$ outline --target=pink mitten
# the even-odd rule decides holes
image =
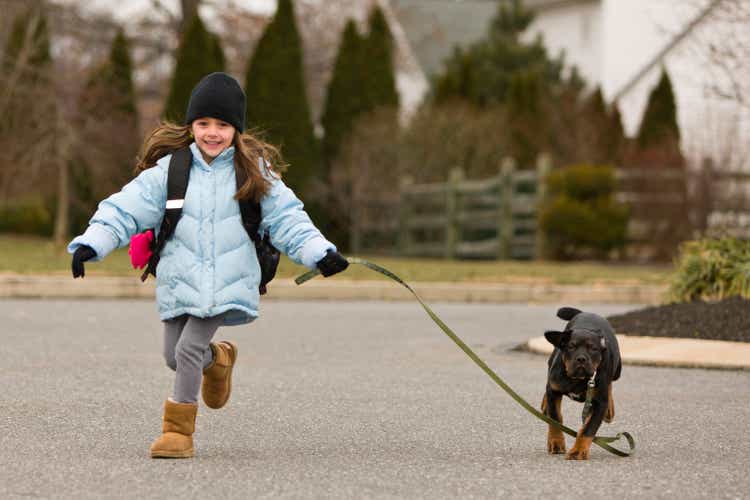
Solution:
[[[150,248],[154,238],[153,230],[148,230],[146,231],[132,236],[130,242],[129,254],[131,258],[131,263],[134,269],[142,269],[148,262],[152,253]]]

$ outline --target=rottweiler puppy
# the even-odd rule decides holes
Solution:
[[[614,417],[614,403],[612,395],[612,383],[621,376],[621,361],[618,343],[613,329],[606,319],[593,313],[585,313],[572,307],[562,307],[557,312],[557,316],[561,319],[568,321],[564,331],[546,331],[545,338],[556,347],[548,360],[548,378],[545,395],[542,404],[542,413],[562,423],[561,402],[563,394],[578,402],[585,402],[588,382],[592,377],[595,383],[591,409],[577,434],[576,441],[566,458],[570,460],[588,460],[590,446],[603,420],[611,422]],[[549,454],[560,454],[566,451],[564,436],[560,429],[550,425],[548,430],[547,447]]]

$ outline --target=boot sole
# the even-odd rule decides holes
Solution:
[[[231,347],[229,355],[231,360],[231,368],[228,375],[227,380],[228,390],[225,398],[220,404],[212,406],[207,403],[206,404],[209,408],[214,409],[219,409],[225,406],[229,399],[231,394],[232,384],[232,374],[233,370],[238,354],[238,350],[237,346],[234,342],[228,341],[219,341]],[[205,397],[204,402],[205,404]]]
[[[151,451],[151,458],[190,458],[194,457],[194,448],[190,448],[189,450],[177,451]]]

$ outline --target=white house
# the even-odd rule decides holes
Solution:
[[[718,14],[719,10],[739,0],[526,0],[524,4],[536,10],[536,18],[525,35],[529,40],[540,34],[551,55],[556,56],[562,51],[568,64],[574,65],[592,86],[600,86],[608,102],[616,102],[621,111],[626,132],[630,135],[637,133],[650,91],[657,83],[662,67],[666,68],[672,78],[678,109],[678,120],[683,136],[683,149],[690,157],[713,156],[720,162],[748,166],[748,151],[742,139],[748,132],[747,108],[738,110],[733,102],[716,98],[717,90],[731,85],[722,75],[722,69],[709,61],[709,43],[744,36],[746,46],[750,47],[750,31],[728,27]],[[498,5],[493,1],[429,2],[422,0],[391,0],[425,73],[430,74],[439,71],[442,60],[448,56],[455,45],[466,46],[484,35]]]
[[[616,102],[621,111],[626,132],[631,135],[637,133],[651,88],[655,86],[663,67],[670,75],[674,88],[684,151],[689,156],[713,156],[717,161],[734,163],[730,167],[747,166],[748,152],[743,139],[748,133],[748,108],[737,107],[737,101],[717,98],[717,94],[732,84],[722,73],[721,65],[711,60],[709,43],[722,44],[722,33],[732,30],[720,16],[720,9],[732,3],[719,0],[527,0],[527,4],[539,10],[527,36],[542,35],[547,46],[553,54],[564,49],[568,63],[576,65],[588,81],[600,85],[607,102]],[[737,43],[750,44],[749,34]]]

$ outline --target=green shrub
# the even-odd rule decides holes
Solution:
[[[736,238],[726,237],[718,239],[707,239],[685,242],[680,247],[680,252],[676,260],[677,271],[670,290],[672,299],[676,301],[690,301],[698,299],[711,300],[720,300],[727,297],[738,295],[750,299],[750,241],[744,241]]]
[[[588,257],[605,258],[610,251],[625,247],[628,218],[628,208],[615,202],[613,198],[615,187],[614,171],[610,167],[586,165],[578,165],[552,172],[547,178],[549,197],[542,202],[539,213],[539,224],[546,237],[548,256],[559,258]]]
[[[11,203],[0,207],[0,233],[30,234],[42,236],[51,236],[53,231],[53,219],[51,209],[39,198],[28,198]]]
[[[615,181],[613,169],[609,167],[583,164],[569,167],[551,172],[546,179],[550,195],[562,195],[568,198],[584,202],[594,201],[612,196],[615,190]]]

